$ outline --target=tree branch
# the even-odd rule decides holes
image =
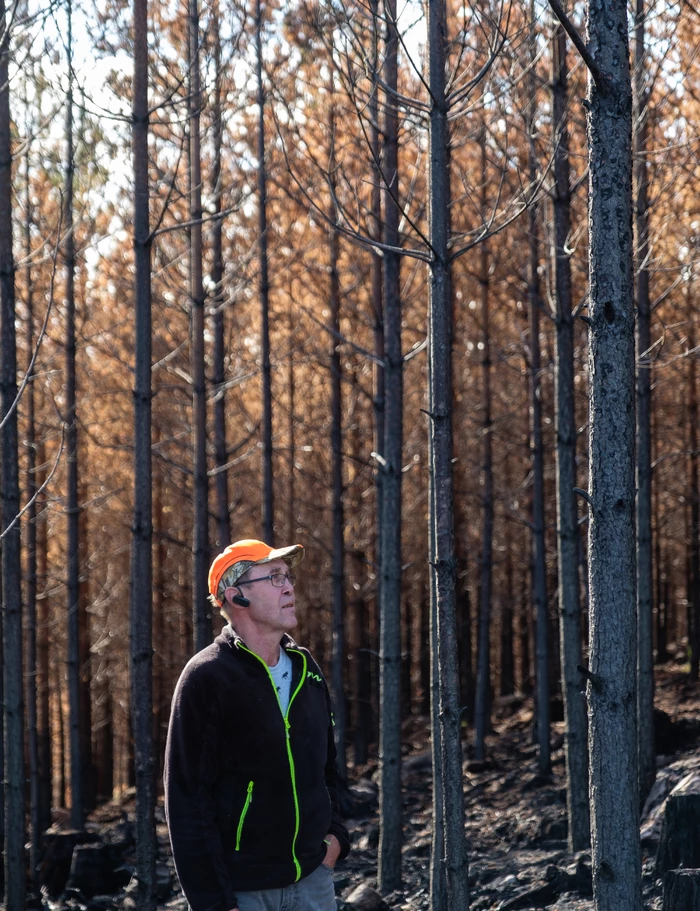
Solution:
[[[570,38],[592,76],[597,88],[601,91],[606,91],[609,85],[609,80],[605,73],[600,69],[587,48],[585,43],[581,37],[558,0],[548,0],[551,9],[554,14]]]

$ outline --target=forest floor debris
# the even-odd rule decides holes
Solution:
[[[569,854],[567,847],[565,768],[562,721],[552,724],[552,778],[543,781],[537,773],[537,754],[532,739],[532,711],[527,702],[511,699],[494,709],[494,730],[487,740],[487,762],[471,763],[469,744],[465,742],[464,784],[467,840],[469,848],[470,911],[536,911],[593,911],[590,853]],[[643,895],[645,911],[658,911],[662,906],[661,882],[655,876],[655,858],[665,797],[685,774],[700,767],[700,686],[690,684],[681,665],[657,668],[656,696],[657,718],[657,781],[645,805],[642,822]],[[429,870],[432,826],[431,817],[430,758],[427,718],[410,718],[404,726],[405,758],[403,771],[405,840],[403,851],[404,888],[385,897],[375,907],[401,911],[429,911]],[[353,770],[351,784],[354,813],[347,821],[354,849],[335,874],[339,911],[360,911],[375,901],[378,835],[376,765]],[[161,806],[156,813],[159,848],[160,911],[187,911],[173,874],[164,819]],[[94,813],[89,827],[105,842],[124,842],[134,810],[132,796],[117,807],[110,805]],[[108,911],[130,907],[128,892],[88,899],[75,892],[44,904],[46,911]],[[126,850],[123,865],[129,867],[135,858]]]

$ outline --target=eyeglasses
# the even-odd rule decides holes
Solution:
[[[261,581],[270,581],[273,587],[280,588],[284,587],[286,580],[293,586],[294,586],[296,579],[295,573],[290,571],[289,573],[275,572],[268,576],[237,582],[236,585],[239,586],[250,584]]]

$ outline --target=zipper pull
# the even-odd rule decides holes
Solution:
[[[286,731],[286,737],[288,741],[290,738],[290,734],[289,732],[291,727],[287,717],[284,718],[284,719]]]

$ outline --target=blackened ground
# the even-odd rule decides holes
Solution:
[[[470,911],[513,911],[517,909],[549,909],[553,911],[592,911],[590,854],[570,855],[567,850],[563,722],[552,724],[552,778],[544,781],[537,775],[537,754],[532,738],[532,710],[525,701],[513,696],[494,707],[494,729],[487,739],[487,761],[479,765],[471,762],[468,730],[465,734],[464,788],[469,856]],[[687,668],[678,665],[657,668],[656,715],[658,780],[642,817],[643,888],[646,911],[657,911],[662,905],[661,884],[653,873],[664,799],[672,787],[691,769],[700,769],[700,687],[687,681]],[[431,828],[431,770],[427,719],[415,717],[404,724],[404,810],[403,889],[384,897],[385,904],[396,911],[428,911]],[[354,907],[344,901],[361,882],[376,888],[378,830],[376,765],[351,770],[350,794],[346,796],[353,850],[335,874],[340,911]],[[134,805],[132,793],[119,804],[110,804],[93,813],[89,826],[94,840],[123,847],[123,870],[134,870],[132,827]],[[43,908],[56,910],[111,911],[116,908],[137,910],[127,889],[114,894],[86,896],[76,887],[54,897],[44,895]],[[157,811],[161,911],[186,911],[187,905],[174,878],[163,814],[160,806]]]

